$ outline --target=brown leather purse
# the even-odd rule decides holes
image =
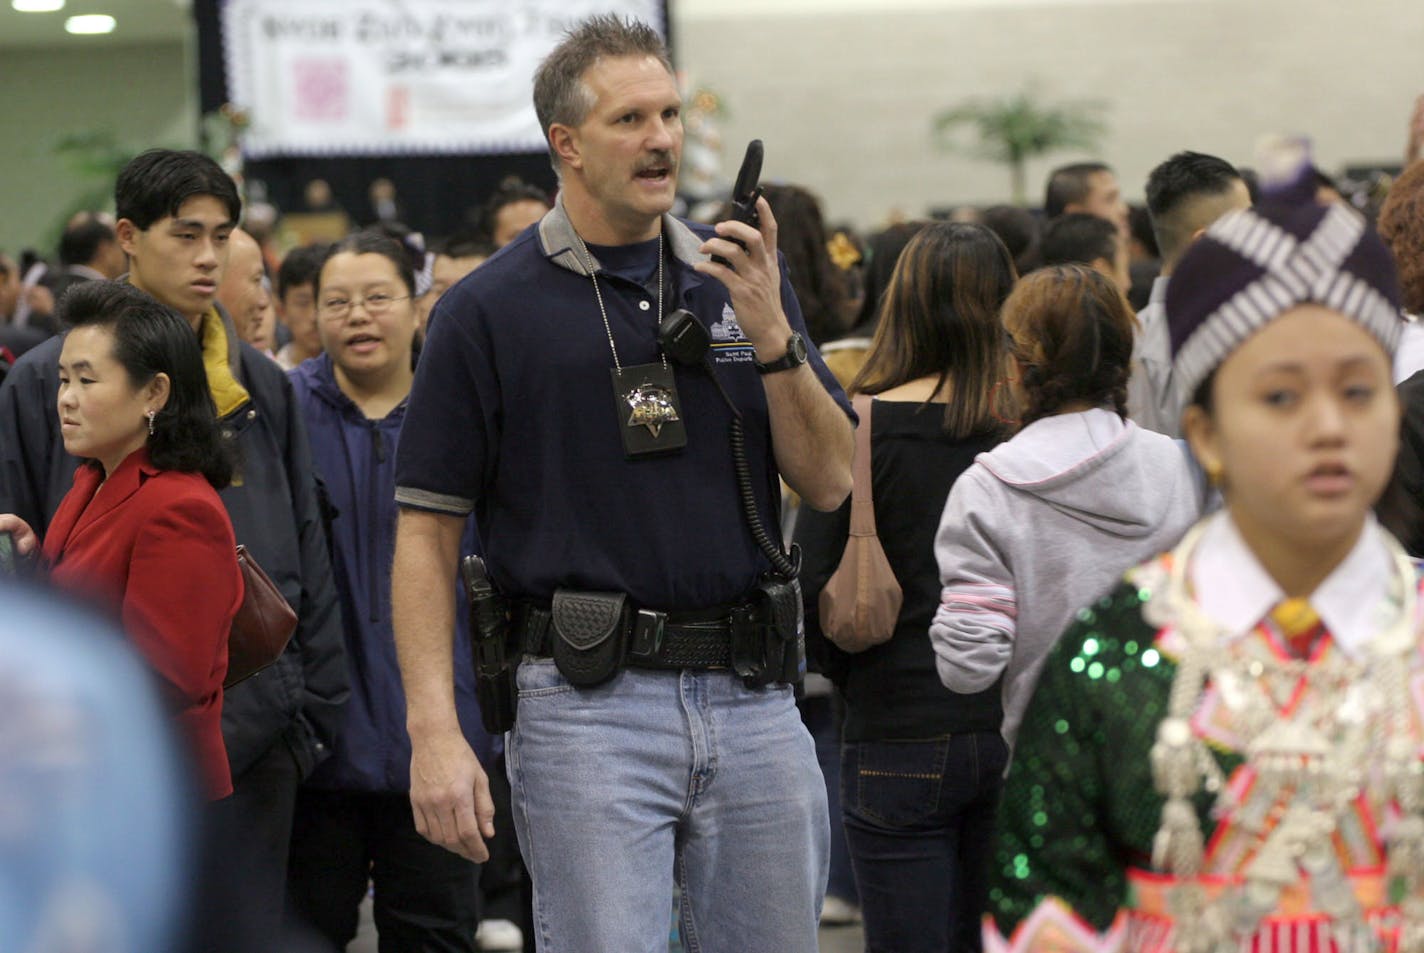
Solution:
[[[845,652],[860,652],[889,640],[893,635],[903,601],[903,592],[878,538],[871,485],[870,446],[872,403],[870,395],[858,395],[853,402],[860,421],[856,434],[850,528],[842,559],[820,594],[818,602],[821,630],[827,638]]]
[[[243,600],[232,623],[228,644],[228,670],[224,682],[225,689],[255,674],[275,661],[285,649],[297,625],[298,616],[279,589],[243,545],[237,545],[236,554],[244,585]]]

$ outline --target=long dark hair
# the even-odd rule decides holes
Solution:
[[[231,452],[223,438],[209,387],[198,338],[189,321],[134,286],[115,281],[93,280],[74,286],[62,299],[59,307],[61,322],[74,327],[106,327],[114,337],[113,354],[135,389],[147,385],[159,372],[167,375],[170,382],[167,404],[155,415],[147,444],[150,460],[159,469],[201,473],[215,489],[223,489],[231,482],[234,464]]]
[[[996,386],[1005,372],[1005,336],[998,315],[1017,278],[1012,258],[1001,240],[991,230],[979,225],[933,222],[919,231],[900,255],[884,299],[881,315],[865,364],[850,386],[852,392],[877,394],[919,378],[938,377],[937,390],[950,381],[953,389],[945,411],[944,430],[957,439],[997,429]]]
[[[1109,407],[1126,419],[1126,400],[1134,333],[1135,318],[1120,290],[1109,279],[1086,265],[1060,265],[1043,268],[1024,277],[1002,308],[1005,326],[1013,327],[1013,351],[1023,366],[1022,385],[1027,401],[1021,417],[1023,425],[1058,413],[1066,406],[1077,403]]]
[[[851,336],[862,337],[873,336],[889,284],[900,255],[913,237],[926,226],[926,222],[914,221],[891,226],[867,239],[863,285],[863,298],[860,312],[851,331]]]
[[[831,259],[828,248],[828,238],[820,203],[816,196],[801,186],[789,184],[769,184],[763,191],[778,225],[778,247],[786,259],[788,273],[810,337],[817,345],[840,336],[848,329],[850,316],[846,314],[847,286]]]

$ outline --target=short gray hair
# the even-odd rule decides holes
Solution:
[[[623,20],[613,13],[591,17],[577,24],[545,58],[535,73],[533,99],[537,117],[555,170],[559,171],[560,161],[548,139],[552,124],[576,126],[583,122],[592,106],[592,97],[583,79],[585,72],[603,57],[650,56],[657,58],[671,75],[674,71],[663,39],[652,27],[633,19]]]

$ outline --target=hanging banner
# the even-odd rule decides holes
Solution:
[[[250,158],[281,156],[540,152],[545,146],[532,105],[532,77],[539,63],[573,25],[590,15],[611,13],[644,21],[666,36],[664,0],[250,0],[227,0],[222,13],[229,93],[235,106],[246,112],[250,123],[243,134],[243,152]]]

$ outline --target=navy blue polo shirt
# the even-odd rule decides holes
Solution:
[[[412,390],[397,458],[396,499],[402,506],[456,515],[475,512],[493,579],[506,595],[547,600],[558,587],[627,592],[637,605],[663,609],[699,609],[740,601],[768,566],[743,518],[729,444],[731,414],[706,369],[673,365],[687,436],[687,447],[670,455],[629,460],[624,454],[621,431],[627,416],[626,404],[615,410],[612,380],[613,358],[593,287],[561,204],[543,220],[446,292],[435,308]],[[763,385],[723,284],[690,268],[711,229],[664,216],[666,312],[686,307],[710,329],[715,374],[741,412],[755,494],[763,521],[775,539],[780,496]],[[611,249],[597,277],[622,366],[658,362],[655,254],[639,261],[638,249]],[[849,402],[813,347],[810,365],[850,416]],[[804,334],[804,322],[783,267],[781,298],[792,327]]]

